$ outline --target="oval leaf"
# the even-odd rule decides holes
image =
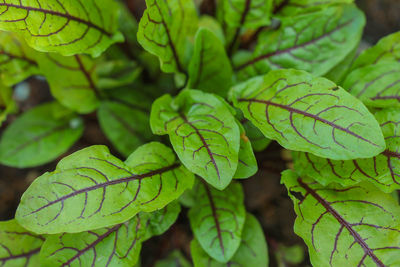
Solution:
[[[50,173],[46,173],[35,180],[22,197],[16,216],[20,224],[37,233],[56,233],[67,232],[74,233],[114,225],[125,221],[131,218],[140,211],[150,212],[161,208],[179,197],[185,189],[190,188],[193,182],[193,175],[177,162],[171,149],[159,143],[154,142],[139,147],[127,160],[125,164],[110,154],[106,146],[92,146],[74,153],[59,162],[55,171]]]
[[[244,198],[242,188],[240,183],[232,182],[229,187],[222,191],[217,190],[210,187],[204,183],[198,183],[195,188],[196,200],[195,204],[189,211],[189,218],[192,229],[196,238],[199,242],[201,246],[211,257],[220,262],[228,262],[233,256],[237,250],[241,242],[241,237],[246,215],[244,204],[243,202]]]
[[[267,245],[261,225],[253,215],[247,213],[242,235],[242,240],[240,245],[234,256],[225,264],[217,261],[211,258],[207,254],[202,248],[197,240],[195,238],[191,243],[191,252],[195,267],[200,267],[204,266],[213,267],[236,266],[248,266],[267,267],[269,262]]]
[[[36,166],[52,161],[65,152],[79,139],[83,132],[83,124],[82,119],[71,114],[61,117],[57,117],[57,110],[69,113],[57,103],[51,102],[36,107],[23,114],[12,123],[4,132],[0,141],[0,163],[9,166],[22,168]]]
[[[1,242],[0,247],[0,262],[1,266],[7,267],[20,266],[29,267],[33,267],[40,266],[39,261],[39,252],[44,240],[44,238],[38,235],[33,234],[29,232],[25,229],[18,225],[18,224],[15,220],[6,221],[0,222],[0,238]]]
[[[98,56],[113,43],[123,40],[123,36],[117,30],[118,23],[117,21],[118,5],[115,1],[101,0],[91,0],[79,1],[66,0],[62,1],[54,0],[39,1],[31,0],[20,2],[13,0],[7,0],[0,3],[0,29],[5,31],[22,32],[29,45],[40,51],[47,52],[56,52],[66,55],[73,55],[81,53],[88,53],[94,56]]]
[[[266,75],[254,78],[233,88],[232,95],[235,106],[241,109],[244,115],[248,119],[263,132],[266,137],[277,140],[282,146],[288,149],[309,152],[319,156],[334,159],[345,159],[364,158],[374,156],[383,151],[385,147],[385,143],[379,125],[373,116],[363,104],[344,90],[325,78],[315,78],[311,75],[303,71],[293,70],[276,70]]]
[[[223,100],[210,94],[194,90],[184,90],[173,100],[170,95],[165,95],[154,102],[152,107],[150,124],[154,134],[169,134],[171,142],[178,156],[185,166],[215,187],[219,189],[225,188],[230,182],[236,170],[238,162],[239,142],[239,129],[236,123],[235,119],[227,105]]]
[[[188,42],[190,38],[194,36],[197,24],[197,13],[194,4],[192,0],[168,0],[164,1],[146,0],[147,7],[140,21],[137,36],[139,42],[146,50],[160,58],[161,68],[164,72],[179,72],[186,73],[186,68],[187,64],[186,60],[189,46]]]
[[[254,53],[250,59],[237,59],[241,62],[236,62],[234,70],[240,71],[239,76],[243,81],[246,78],[267,73],[270,69],[291,68],[305,70],[319,76],[325,74],[345,58],[354,48],[359,42],[365,22],[365,19],[362,12],[353,5],[344,5],[342,6],[332,7],[316,12],[299,16],[291,17],[284,20],[278,30],[269,30],[260,34]]]
[[[282,176],[283,182],[286,186],[290,196],[294,203],[297,216],[294,228],[296,233],[303,238],[308,246],[312,265],[319,266],[398,266],[400,262],[398,255],[400,248],[400,223],[398,219],[400,215],[400,209],[396,200],[389,195],[366,183],[354,187],[344,188],[338,186],[322,187],[311,180],[301,178],[291,171],[285,171]]]

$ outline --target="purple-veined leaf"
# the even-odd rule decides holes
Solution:
[[[32,49],[26,45],[25,41],[17,35],[13,33],[5,32],[0,31],[0,75],[2,83],[7,86],[11,86],[16,84],[24,80],[32,75],[40,74],[39,73],[38,65],[36,61],[37,52]]]
[[[205,183],[200,182],[195,185],[194,191],[195,197],[195,202],[189,211],[189,219],[194,235],[204,250],[215,260],[226,263],[231,259],[239,247],[241,242],[241,237],[246,215],[243,199],[243,191],[241,185],[236,182],[232,182],[223,192],[210,187]]]
[[[386,143],[386,149],[381,153],[374,157],[366,159],[358,159],[342,161],[336,160],[332,160],[318,157],[309,153],[299,152],[294,152],[294,156],[295,168],[298,173],[303,176],[309,176],[313,178],[323,185],[327,185],[331,183],[337,183],[343,186],[351,186],[363,181],[368,181],[376,186],[386,192],[390,192],[400,188],[400,109],[385,109],[376,113],[375,116],[380,124]]]
[[[309,13],[324,9],[328,7],[333,5],[337,5],[350,4],[354,2],[354,0],[273,0],[273,11],[274,15],[278,16],[282,19],[293,16],[301,14]]]
[[[295,232],[303,238],[309,249],[311,263],[315,266],[398,266],[400,262],[398,257],[400,248],[400,209],[396,200],[389,194],[385,194],[375,187],[367,183],[345,188],[335,185],[324,187],[310,179],[300,177],[291,171],[285,171],[282,175],[283,182],[286,186],[290,196],[294,203],[297,216],[294,228]]]
[[[171,142],[178,156],[184,165],[193,172],[200,176],[213,186],[221,190],[229,184],[237,169],[240,140],[240,132],[230,107],[223,99],[211,94],[195,90],[187,89],[183,91],[174,99],[169,95],[162,96],[153,103],[150,122],[153,133],[161,135],[168,134]]]
[[[190,52],[190,46],[189,42],[195,33],[198,19],[194,4],[192,0],[168,0],[164,1],[150,0],[146,0],[147,7],[140,21],[137,36],[139,43],[149,52],[159,57],[162,71],[167,72],[177,72],[186,73],[188,61],[188,55]]]
[[[15,220],[6,221],[0,222],[0,266],[5,267],[16,267],[20,266],[29,267],[35,267],[39,266],[39,252],[44,240],[44,237],[31,233],[25,229],[20,226]]]
[[[122,34],[117,31],[117,20],[119,10],[117,2],[105,0],[80,0],[76,1],[68,0],[28,0],[23,2],[15,0],[4,0],[0,5],[0,29],[2,30],[22,33],[29,45],[37,50],[45,52],[57,52],[67,56],[83,53],[87,53],[93,56],[98,56],[112,44],[123,40]]]
[[[153,142],[142,146],[132,153],[125,163],[111,155],[105,146],[92,146],[81,150],[66,157],[59,162],[55,171],[46,173],[35,180],[24,194],[15,216],[20,224],[37,233],[59,233],[66,232],[73,233],[110,226],[126,221],[141,211],[150,212],[162,208],[172,201],[178,198],[186,189],[191,187],[194,179],[193,174],[188,171],[176,160],[172,150],[157,142]]]
[[[359,42],[365,22],[362,12],[353,5],[343,5],[330,7],[314,13],[290,17],[282,21],[282,25],[276,30],[271,29],[260,33],[254,53],[251,57],[239,57],[235,59],[234,68],[238,73],[239,80],[243,80],[260,74],[264,74],[273,69],[290,68],[294,68],[304,70],[316,75],[324,75],[345,58],[355,47]]]
[[[272,4],[272,0],[222,0],[224,6],[223,9],[225,23],[231,27],[239,29],[244,28],[251,29],[255,29],[259,27],[269,25],[270,21],[270,16]]]
[[[233,87],[231,97],[235,106],[241,109],[245,117],[261,130],[266,137],[276,140],[284,147],[291,150],[309,152],[319,156],[334,159],[343,159],[366,158],[377,155],[385,149],[385,143],[378,122],[368,110],[360,101],[332,82],[324,78],[316,78],[306,72],[297,70],[275,70],[266,75],[257,77]]]

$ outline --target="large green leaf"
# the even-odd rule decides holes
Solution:
[[[53,54],[48,53],[43,55],[38,61],[40,69],[45,76],[50,86],[52,95],[61,103],[67,107],[80,113],[88,113],[96,109],[99,103],[99,91],[96,85],[97,83],[97,77],[94,71],[96,63],[96,61],[87,56],[78,55],[69,57],[66,57],[52,53]]]
[[[47,267],[60,266],[124,266],[129,267],[134,266],[138,260],[142,244],[142,239],[146,232],[146,216],[137,215],[127,222],[110,227],[103,228],[91,231],[73,234],[69,233],[65,233],[56,235],[49,235],[44,243],[40,254],[41,266]]]
[[[309,249],[312,266],[399,266],[400,262],[399,256],[400,232],[400,209],[397,202],[390,194],[386,194],[371,185],[366,183],[347,188],[336,186],[323,187],[309,179],[301,178],[291,171],[285,171],[282,176],[283,182],[286,186],[290,196],[294,203],[297,216],[294,228],[295,232],[303,238]]]
[[[383,62],[358,68],[351,72],[346,78],[343,83],[343,87],[359,99],[366,105],[372,107],[379,107],[383,108],[394,107],[400,107],[400,63],[395,61],[391,62]]]
[[[396,189],[400,189],[400,109],[386,109],[374,114],[380,124],[386,143],[386,149],[380,154],[372,158],[364,159],[347,160],[345,161],[325,159],[308,153],[300,152],[294,153],[295,170],[302,176],[308,176],[312,177],[320,183],[326,185],[333,183],[337,183],[343,186],[351,186],[362,181],[368,181],[378,187],[387,192],[391,192]]]
[[[205,266],[212,267],[237,266],[242,267],[248,266],[267,267],[269,262],[267,245],[261,225],[253,215],[247,213],[246,220],[243,229],[241,244],[231,260],[226,263],[221,263],[211,258],[202,248],[197,240],[195,238],[191,243],[191,252],[195,267],[201,267]]]
[[[165,95],[154,102],[152,107],[150,124],[154,133],[159,135],[168,134],[171,142],[178,156],[184,165],[196,174],[200,176],[213,186],[219,189],[225,188],[230,182],[237,168],[240,137],[239,128],[230,109],[222,99],[210,94],[195,90],[184,90],[174,99],[169,95]]]
[[[15,120],[4,132],[0,141],[0,163],[10,166],[22,168],[36,166],[52,161],[65,152],[79,139],[83,132],[83,124],[82,119],[71,113],[55,102],[50,102],[36,107],[28,111]],[[65,116],[58,117],[57,112],[67,112]]]
[[[179,72],[186,73],[187,61],[188,56],[191,52],[189,42],[195,33],[198,19],[194,4],[192,0],[168,0],[164,1],[146,0],[147,7],[139,24],[139,28],[137,36],[139,43],[149,52],[159,57],[161,65],[161,69],[165,72]]]
[[[240,79],[267,73],[270,69],[290,68],[294,68],[308,71],[319,76],[325,74],[345,58],[355,47],[359,42],[365,22],[364,14],[353,5],[345,5],[332,7],[313,13],[288,18],[282,21],[282,25],[276,30],[269,30],[262,32],[259,36],[257,45],[253,54],[250,58],[246,57],[237,58],[234,69],[238,70]]]
[[[386,146],[378,123],[373,116],[363,104],[344,90],[325,78],[316,78],[306,72],[297,70],[275,70],[266,75],[257,77],[235,86],[232,91],[232,96],[235,106],[241,109],[244,115],[248,119],[263,132],[266,137],[277,140],[282,146],[288,149],[309,152],[319,156],[334,159],[348,159],[372,157],[383,151]]]
[[[277,16],[282,17],[283,20],[285,17],[289,17],[297,15],[302,14],[313,12],[319,10],[324,9],[332,5],[337,5],[350,4],[354,2],[354,0],[274,0],[274,14]]]
[[[0,263],[2,267],[16,267],[20,266],[31,267],[35,267],[39,266],[39,252],[43,242],[44,238],[29,232],[25,229],[18,225],[15,220],[6,221],[0,222],[0,238],[1,242],[0,247]]]
[[[161,208],[179,197],[186,189],[191,187],[193,182],[193,175],[177,162],[171,149],[159,143],[154,142],[139,147],[124,163],[110,154],[106,146],[92,146],[74,153],[59,162],[54,172],[46,173],[35,180],[24,194],[17,210],[16,217],[19,223],[27,228],[39,233],[56,233],[67,232],[74,233],[113,225],[126,221],[141,211],[150,212]]]
[[[234,178],[238,179],[247,178],[253,175],[257,172],[258,168],[256,159],[252,148],[252,144],[249,139],[246,135],[246,132],[244,128],[239,121],[238,123],[240,130],[240,144],[238,164],[236,172],[234,176]]]
[[[8,86],[11,86],[20,82],[32,75],[39,74],[38,65],[36,59],[36,52],[32,49],[26,45],[25,41],[17,35],[12,33],[0,31],[0,76],[3,83]]]
[[[362,52],[355,62],[353,68],[365,67],[372,64],[376,64],[385,62],[400,61],[400,31],[395,33],[394,33],[383,38],[374,46]]]
[[[118,5],[115,1],[103,0],[79,0],[75,1],[71,0],[28,0],[23,2],[16,0],[5,0],[0,5],[0,29],[6,31],[21,32],[30,46],[40,51],[47,52],[58,52],[64,55],[73,55],[81,53],[88,53],[94,56],[98,56],[109,46],[113,43],[123,40],[123,36],[117,31],[117,21],[119,9]]]
[[[188,88],[200,89],[207,92],[216,93],[224,97],[225,97],[232,83],[232,76],[233,74],[231,65],[229,59],[226,54],[225,49],[220,39],[209,30],[204,28],[201,28],[196,35],[193,57],[190,62],[189,69],[189,77]]]
[[[101,102],[97,113],[100,125],[103,131],[119,152],[126,156],[130,155],[137,147],[153,139],[154,141],[154,136],[151,131],[149,124],[149,115],[151,103],[147,97],[131,88],[125,88],[123,89],[117,89],[113,90],[109,93],[110,97],[106,100]]]
[[[0,126],[2,125],[3,121],[5,121],[8,115],[16,110],[16,104],[12,97],[12,90],[10,87],[3,85],[0,80]]]
[[[232,182],[223,192],[210,187],[205,183],[197,183],[195,189],[195,203],[189,211],[189,219],[194,235],[199,242],[201,246],[211,257],[220,262],[228,262],[233,256],[239,247],[241,241],[241,237],[246,215],[244,204],[244,198],[242,188],[240,184],[236,182]]]

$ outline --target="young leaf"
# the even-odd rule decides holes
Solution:
[[[282,17],[283,20],[286,17],[292,17],[296,15],[310,13],[315,11],[322,10],[328,7],[334,5],[352,4],[355,0],[299,0],[274,0],[274,6],[273,13],[277,16]]]
[[[255,29],[259,27],[269,25],[270,21],[270,16],[272,4],[273,0],[232,0],[234,1],[227,0],[223,0],[224,10],[224,19],[227,25],[234,28],[244,28]]]
[[[196,198],[195,205],[189,211],[189,219],[194,235],[199,242],[202,248],[214,259],[220,262],[226,263],[230,260],[237,250],[241,242],[241,237],[246,215],[243,199],[244,198],[242,188],[239,183],[233,182],[223,192],[210,187],[205,183],[198,183],[195,188]]]
[[[218,94],[221,96],[225,97],[232,83],[232,68],[229,59],[225,53],[225,49],[221,41],[209,29],[201,28],[197,33],[195,39],[194,53],[189,66],[189,77],[188,88],[200,89],[204,91]]]
[[[0,247],[0,263],[2,267],[10,267],[17,266],[34,267],[39,266],[39,252],[43,242],[44,238],[38,235],[29,232],[17,224],[16,220],[6,221],[0,222],[0,238],[1,242]]]
[[[237,122],[240,130],[240,142],[239,157],[237,169],[234,178],[239,179],[246,178],[250,177],[256,173],[258,169],[257,162],[252,148],[252,144],[247,136],[244,127],[239,123],[241,122]]]
[[[83,132],[83,123],[81,119],[70,113],[62,117],[57,117],[57,110],[66,110],[62,106],[55,102],[51,102],[36,107],[23,114],[8,127],[4,132],[0,141],[0,163],[9,166],[21,168],[36,166],[52,161],[65,152],[79,139]]]
[[[5,121],[8,115],[9,114],[13,112],[17,109],[16,105],[13,99],[12,98],[12,89],[2,84],[1,80],[0,83],[0,126],[2,125],[3,121]]]
[[[58,266],[75,266],[79,263],[79,266],[124,266],[129,267],[134,266],[138,260],[140,253],[142,243],[142,239],[146,231],[145,220],[142,216],[137,215],[127,222],[113,226],[85,232],[72,234],[70,233],[64,233],[56,235],[49,235],[43,245],[40,255],[41,266],[49,267]]]
[[[267,267],[269,262],[267,244],[264,238],[264,234],[261,226],[255,217],[251,214],[247,213],[242,235],[242,240],[238,249],[232,258],[225,264],[219,262],[211,258],[203,249],[196,239],[192,240],[191,245],[191,252],[195,267],[201,267],[205,266],[212,267],[237,266],[248,266]]]
[[[386,109],[374,114],[380,124],[386,143],[387,149],[380,154],[372,158],[366,159],[359,159],[343,161],[333,160],[318,157],[308,153],[298,152],[294,154],[295,169],[300,175],[312,177],[320,183],[326,185],[334,182],[348,187],[363,181],[368,181],[386,192],[391,192],[396,189],[400,189],[400,121],[399,110],[395,109]]]
[[[252,57],[249,59],[240,59],[238,63],[236,59],[235,70],[240,71],[239,76],[243,81],[243,77],[252,77],[257,75],[267,73],[270,69],[293,68],[305,70],[319,76],[325,74],[345,58],[355,47],[359,42],[365,22],[364,14],[353,5],[342,5],[344,6],[330,7],[318,12],[288,18],[282,21],[282,25],[276,30],[268,30],[263,32],[259,35],[258,42]]]
[[[149,119],[149,114],[151,102],[144,96],[140,93],[135,91],[130,88],[116,89],[111,91],[109,100],[102,101],[100,105],[97,113],[100,126],[107,137],[121,154],[128,156],[139,146],[154,138],[148,123]]]
[[[189,47],[189,38],[193,37],[195,33],[198,19],[194,4],[192,0],[168,0],[164,1],[146,0],[147,7],[140,21],[137,36],[139,43],[149,52],[159,57],[162,71],[167,72],[177,72],[186,73],[186,67],[188,62],[185,60],[190,52]]]
[[[353,68],[358,68],[367,66],[372,64],[376,64],[385,62],[400,61],[400,31],[395,33],[394,33],[383,38],[374,46],[362,52],[360,56],[356,60],[354,63]]]
[[[400,264],[400,259],[396,256],[399,252],[400,234],[400,223],[398,219],[400,215],[400,209],[397,202],[388,194],[383,193],[372,185],[365,183],[353,187],[345,188],[335,186],[323,187],[311,180],[298,177],[293,171],[285,171],[282,175],[283,182],[286,186],[290,196],[294,203],[297,216],[294,228],[295,232],[303,238],[309,249],[311,263],[315,266],[396,266]]]
[[[400,107],[400,63],[395,61],[391,62],[384,62],[355,69],[347,76],[343,83],[343,87],[359,99],[366,105],[372,107],[379,107],[383,108],[394,107]]]
[[[239,143],[240,135],[238,126],[227,104],[222,99],[210,94],[195,90],[184,90],[174,99],[169,95],[165,95],[154,102],[152,107],[150,123],[153,133],[160,135],[164,134],[168,134],[171,142],[178,156],[184,165],[196,174],[200,176],[213,186],[221,190],[229,184],[236,170],[238,162]]]
[[[66,157],[59,162],[55,171],[50,173],[46,173],[35,180],[24,194],[15,216],[20,223],[35,232],[40,233],[56,233],[67,232],[74,233],[114,225],[126,221],[141,211],[150,212],[161,208],[179,197],[183,191],[192,186],[193,180],[193,175],[177,162],[171,149],[157,142],[153,142],[140,147],[127,159],[125,164],[110,154],[106,146],[92,146],[81,150]]]
[[[11,86],[16,84],[22,81],[31,76],[39,73],[38,66],[36,59],[36,52],[25,44],[25,41],[17,35],[12,33],[4,32],[0,31],[0,76],[3,84],[7,86]]]
[[[38,62],[42,73],[44,74],[50,86],[52,95],[61,103],[67,107],[80,113],[89,113],[96,109],[99,103],[99,91],[97,87],[97,77],[94,71],[96,65],[96,61],[87,56],[78,55],[69,57],[49,53],[42,56]]]
[[[165,259],[156,262],[155,267],[192,267],[191,263],[185,258],[179,250],[175,250]]]
[[[122,34],[117,31],[118,4],[114,1],[102,0],[81,0],[77,1],[67,0],[63,1],[53,0],[40,1],[30,0],[20,2],[13,0],[5,0],[0,5],[0,30],[16,32],[21,32],[30,46],[40,51],[47,52],[57,52],[66,56],[84,53],[88,53],[94,56],[98,56],[112,44],[123,40]]]
[[[142,71],[142,68],[138,66],[138,64],[133,61],[117,59],[119,60],[111,60],[103,62],[96,67],[96,73],[98,77],[97,86],[100,89],[111,89],[131,85],[138,77]]]
[[[266,137],[276,140],[285,148],[293,150],[309,152],[319,156],[334,159],[348,159],[372,157],[383,151],[385,147],[385,143],[379,125],[373,116],[363,104],[344,90],[325,78],[316,78],[306,72],[297,70],[275,70],[266,75],[257,77],[235,86],[232,91],[232,96],[235,106],[241,109],[245,117],[261,130]]]

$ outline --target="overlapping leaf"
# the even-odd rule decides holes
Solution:
[[[239,126],[240,130],[240,144],[238,164],[236,172],[234,176],[234,178],[240,179],[243,178],[247,178],[253,175],[257,172],[258,168],[256,159],[252,148],[252,144],[247,136],[244,127],[239,123],[241,122],[237,122]]]
[[[126,156],[133,152],[138,146],[143,144],[148,141],[154,139],[154,137],[149,126],[149,115],[151,102],[144,95],[129,88],[111,90],[109,94],[108,100],[102,101],[100,105],[97,113],[100,125],[103,131],[119,152]]]
[[[7,32],[0,31],[0,76],[3,83],[8,86],[11,86],[20,82],[32,75],[39,74],[38,65],[36,59],[36,52],[32,49],[26,45],[24,40],[15,34]]]
[[[22,168],[36,166],[52,161],[66,151],[79,139],[83,132],[83,123],[81,119],[68,111],[56,102],[50,102],[36,107],[26,112],[13,122],[4,132],[0,141],[0,163],[10,166]],[[67,112],[65,116],[58,117],[57,112]]]
[[[315,78],[306,72],[297,70],[275,70],[264,76],[260,76],[238,85],[232,89],[232,96],[235,106],[241,109],[244,115],[248,119],[263,132],[266,137],[277,140],[282,146],[288,149],[309,152],[319,156],[334,159],[343,159],[366,158],[374,156],[383,151],[386,146],[378,123],[373,116],[363,104],[344,90],[325,78]]]
[[[106,146],[92,146],[74,153],[59,162],[54,172],[46,173],[35,180],[24,194],[17,210],[16,218],[20,224],[38,233],[58,233],[65,232],[74,233],[113,225],[124,222],[132,217],[140,211],[150,212],[161,208],[180,196],[184,190],[191,187],[193,182],[193,175],[177,162],[171,149],[159,143],[154,142],[139,147],[124,163],[110,154]]]
[[[334,6],[314,13],[290,17],[282,21],[282,25],[276,30],[269,30],[262,32],[259,36],[257,45],[253,54],[250,58],[246,57],[237,58],[235,65],[235,69],[239,72],[239,77],[243,80],[247,78],[266,73],[271,69],[290,68],[294,68],[308,71],[316,75],[324,75],[341,61],[353,50],[360,40],[365,19],[361,11],[357,9],[354,5],[344,5],[342,6]]]
[[[291,171],[284,171],[282,178],[294,203],[297,216],[294,229],[297,234],[302,237],[308,246],[311,262],[315,266],[398,266],[400,262],[398,256],[400,248],[400,223],[399,219],[400,211],[398,204],[391,196],[366,183],[357,186],[346,188],[335,186],[323,187],[311,180],[301,178]]]
[[[213,267],[234,266],[243,267],[248,266],[267,267],[269,262],[267,245],[265,240],[263,231],[261,226],[253,215],[247,213],[242,235],[242,240],[240,245],[234,256],[226,263],[221,263],[211,258],[207,254],[202,248],[195,238],[191,243],[191,252],[195,267],[200,267],[204,266]]]
[[[96,84],[99,89],[112,89],[130,85],[135,81],[142,72],[142,68],[138,66],[138,64],[133,61],[128,60],[124,59],[116,59],[107,61],[101,63],[96,66],[96,73],[98,77],[98,80]]]
[[[378,187],[387,192],[391,192],[396,189],[400,189],[400,118],[399,114],[400,109],[387,109],[379,112],[375,115],[381,126],[386,143],[387,148],[380,154],[374,157],[366,159],[359,159],[343,161],[333,160],[318,157],[309,153],[299,152],[295,152],[295,168],[298,173],[303,176],[308,176],[312,177],[320,183],[326,185],[334,182],[346,186],[351,186],[362,181],[368,181]]]
[[[196,238],[199,242],[202,248],[215,260],[226,263],[231,259],[239,247],[241,240],[242,230],[244,225],[246,214],[243,201],[243,193],[240,183],[232,182],[223,192],[212,188],[204,183],[197,183],[195,190],[195,204],[189,211],[190,224]]]
[[[28,0],[23,2],[15,0],[4,0],[0,5],[0,29],[6,31],[21,32],[30,46],[40,51],[47,52],[58,52],[64,55],[73,55],[81,53],[88,53],[94,56],[98,56],[109,46],[113,43],[124,40],[122,36],[117,30],[118,5],[115,1],[101,0],[80,0],[76,1],[70,0]]]
[[[195,90],[184,90],[174,99],[169,95],[165,95],[154,102],[152,108],[150,125],[155,134],[169,134],[171,142],[178,156],[185,166],[215,187],[219,189],[225,188],[230,182],[236,170],[238,162],[239,143],[240,135],[238,126],[230,109],[223,99],[210,94]]]
[[[147,7],[139,24],[139,28],[137,36],[139,43],[149,52],[159,57],[161,65],[161,69],[165,72],[177,72],[186,73],[187,61],[190,50],[189,40],[195,35],[197,23],[197,15],[194,4],[192,0],[168,0],[164,1],[146,0]]]
[[[176,250],[175,250],[165,259],[156,262],[155,267],[174,267],[172,266],[179,267],[190,267],[192,266],[190,262],[184,257],[180,251]]]
[[[10,113],[14,112],[16,109],[16,105],[13,99],[12,98],[12,90],[11,88],[4,85],[3,85],[0,80],[0,126]]]
[[[204,91],[218,94],[225,97],[232,83],[232,76],[233,74],[231,65],[229,59],[226,54],[224,46],[217,36],[209,30],[204,28],[201,28],[196,35],[194,51],[189,67],[189,77],[188,88],[200,89]]]
[[[350,4],[354,2],[354,0],[297,0],[274,0],[273,3],[274,7],[273,11],[275,15],[282,17],[283,20],[286,17],[294,16],[296,15],[308,13],[324,9],[332,5]]]
[[[43,242],[44,238],[38,235],[29,232],[25,229],[18,225],[18,224],[15,220],[6,221],[0,222],[0,238],[1,242],[0,247],[0,263],[2,267],[13,267],[17,266],[34,267],[39,266],[39,252]]]
[[[231,27],[238,28],[243,28],[255,29],[259,27],[268,25],[270,22],[270,16],[272,4],[272,0],[223,0],[224,10],[224,19],[227,25]]]
[[[38,62],[41,70],[44,74],[50,86],[52,95],[61,103],[67,107],[80,113],[88,113],[93,111],[99,104],[98,95],[99,97],[99,91],[96,85],[97,81],[97,77],[94,71],[95,69],[96,61],[87,56],[78,55],[69,57],[66,57],[49,53],[42,56]]]

